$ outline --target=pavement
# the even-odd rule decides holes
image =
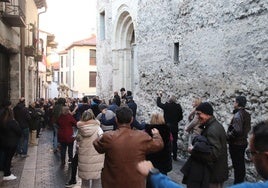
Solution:
[[[16,180],[8,181],[3,181],[3,172],[0,172],[0,187],[3,188],[64,188],[65,183],[68,181],[71,173],[71,167],[68,163],[63,167],[61,166],[60,155],[59,153],[54,153],[52,149],[53,131],[48,129],[42,131],[39,139],[38,140],[38,146],[29,146],[28,153],[29,157],[23,158],[15,155],[12,161],[12,166],[11,171],[17,178]],[[174,182],[180,183],[183,177],[180,171],[181,166],[184,164],[184,160],[173,161],[173,169],[168,175]],[[81,179],[77,178],[77,185],[73,188],[81,188]],[[224,188],[231,184],[231,178],[226,182]],[[185,185],[182,186],[186,187]]]

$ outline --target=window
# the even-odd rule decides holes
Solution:
[[[59,80],[60,72],[58,71],[52,71],[53,73],[53,81],[58,83],[59,85]]]
[[[60,79],[62,84],[63,82],[63,72],[61,72],[61,78]]]
[[[64,83],[68,84],[68,72],[64,73],[66,74],[66,82]]]
[[[174,63],[179,63],[179,42],[175,42],[177,43],[174,43]]]
[[[65,56],[65,67],[68,67],[69,66],[67,56]]]
[[[97,74],[98,73],[91,71],[89,73],[89,87],[96,87],[96,78]]]
[[[104,11],[100,13],[100,40],[104,40],[105,38],[105,11]]]
[[[61,64],[61,68],[63,68],[63,56],[60,57],[61,61],[60,59]]]
[[[72,83],[73,81],[73,87],[75,87],[75,72],[73,70],[73,76],[72,79],[73,77]]]
[[[90,63],[88,64],[92,65],[96,65],[96,50],[92,49],[88,50],[90,51]]]
[[[73,65],[75,65],[75,49],[73,49],[72,52],[72,57]]]

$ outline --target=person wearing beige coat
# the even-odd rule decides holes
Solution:
[[[82,188],[85,187],[90,187],[90,183],[92,188],[101,188],[101,181],[100,179],[101,175],[101,171],[103,167],[104,159],[104,154],[99,154],[95,149],[93,145],[93,141],[99,137],[102,136],[103,131],[100,127],[100,122],[97,120],[95,120],[95,117],[91,109],[85,111],[82,115],[81,120],[77,123],[78,133],[78,175],[82,180]],[[91,181],[92,183],[89,182]]]

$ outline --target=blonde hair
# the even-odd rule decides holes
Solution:
[[[151,117],[150,124],[165,124],[165,121],[163,115],[159,113],[152,113]]]
[[[85,111],[84,111],[81,117],[81,121],[87,121],[93,119],[95,119],[95,116],[92,110],[93,109],[89,109]]]
[[[194,105],[196,105],[193,107],[196,107],[200,104],[202,103],[202,99],[198,97],[196,97],[195,99],[194,97],[193,104]]]

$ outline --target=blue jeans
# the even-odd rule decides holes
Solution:
[[[20,154],[27,155],[28,149],[29,133],[29,128],[25,128],[23,129],[22,130],[22,135],[19,142],[17,149],[17,153]]]
[[[55,151],[58,147],[58,126],[55,122],[53,125],[53,148]]]

